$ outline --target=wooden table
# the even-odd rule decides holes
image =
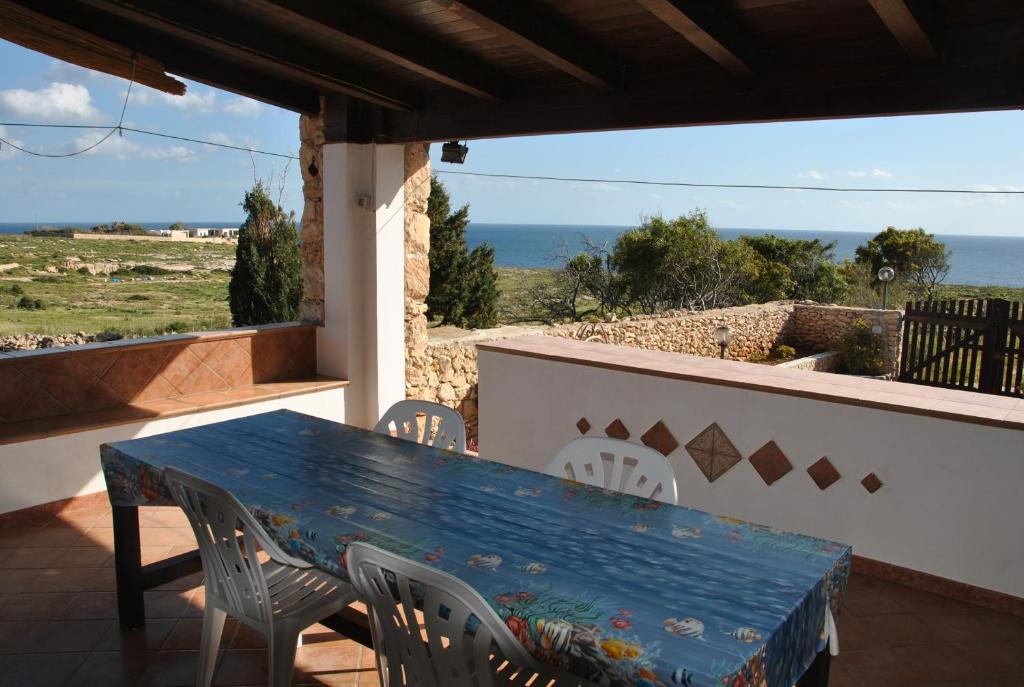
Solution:
[[[772,685],[827,686],[829,661],[825,638],[845,594],[852,552],[847,546],[703,512],[619,494],[482,459],[464,456],[288,411],[275,412],[102,446],[102,462],[114,513],[119,612],[123,627],[144,623],[143,591],[200,569],[197,556],[188,554],[145,567],[140,564],[138,505],[173,505],[162,481],[162,468],[173,465],[230,490],[291,554],[347,580],[343,554],[349,541],[365,541],[454,574],[486,598],[533,656],[577,676],[611,685]],[[351,638],[369,644],[365,616],[349,609],[329,625]]]

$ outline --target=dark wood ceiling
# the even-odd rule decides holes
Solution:
[[[10,8],[38,13],[35,34],[50,27],[55,55],[68,26],[162,64],[168,72],[302,112],[316,112],[324,95],[331,139],[361,141],[443,140],[593,130],[1017,108],[1024,106],[1024,0],[494,0],[0,0],[0,16]],[[0,36],[20,43],[17,28],[0,26]],[[48,51],[36,34],[31,47]]]

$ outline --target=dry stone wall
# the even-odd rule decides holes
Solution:
[[[883,339],[884,358],[887,370],[892,373],[898,372],[900,355],[902,311],[859,308],[831,305],[809,304],[795,304],[793,312],[793,333],[794,339],[807,347],[818,350],[833,350],[838,348],[841,341],[853,330],[855,321],[862,320],[871,326]]]
[[[711,333],[720,325],[729,325],[733,336],[726,357],[743,360],[768,356],[775,346],[783,343],[820,351],[835,349],[857,318],[881,326],[886,344],[886,359],[898,361],[900,312],[826,306],[809,303],[775,302],[765,304],[696,312],[667,313],[663,315],[636,317],[605,323],[560,325],[552,327],[508,327],[487,331],[467,332],[465,336],[430,341],[421,355],[409,355],[407,362],[407,385],[409,397],[438,402],[458,410],[464,415],[470,437],[477,437],[477,343],[516,336],[535,334],[601,341],[610,344],[704,356],[719,355]],[[801,368],[822,370],[829,367],[835,358],[830,358]]]

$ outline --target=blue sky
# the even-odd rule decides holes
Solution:
[[[432,146],[435,169],[600,178],[627,178],[700,182],[1024,190],[1024,112],[1007,112],[670,129],[472,141],[466,166],[440,164],[440,145]],[[697,207],[706,208],[713,223],[723,227],[775,228],[877,231],[888,225],[921,226],[935,233],[1024,235],[1024,196],[950,196],[895,194],[840,194],[786,191],[691,189],[442,176],[456,203],[470,203],[472,220],[483,222],[633,225],[644,214],[675,215]],[[4,146],[0,151],[0,222],[127,221],[233,221],[241,218],[239,201],[255,175],[250,155],[128,133],[111,139],[90,153],[61,161],[29,157]],[[100,124],[116,123],[127,84],[124,80],[83,70],[0,40],[0,121]],[[298,148],[297,115],[191,82],[187,96],[175,98],[137,85],[127,108],[126,125],[207,140],[222,141],[293,154]],[[36,150],[61,153],[91,142],[98,134],[80,130],[33,130],[0,126],[0,136]],[[294,164],[288,170],[281,200],[286,208],[301,211],[301,178]],[[286,169],[283,159],[255,156],[256,175],[277,185]]]

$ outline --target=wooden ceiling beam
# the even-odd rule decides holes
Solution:
[[[7,0],[0,0],[0,37],[27,48],[76,65],[127,79],[173,95],[184,95],[187,87],[184,83],[166,74],[164,66],[157,61],[121,46]]]
[[[937,62],[939,57],[933,37],[929,36],[926,26],[931,23],[923,5],[917,4],[913,9],[907,0],[867,0],[910,58],[917,62]]]
[[[176,44],[159,33],[92,10],[66,0],[20,0],[31,4],[32,9],[49,18],[59,19],[101,39],[133,53],[142,53],[160,62],[172,73],[201,83],[292,111],[315,114],[320,110],[319,95],[314,91],[271,74],[213,57],[208,53],[187,45]]]
[[[505,41],[592,86],[607,89],[620,88],[624,83],[623,73],[617,59],[604,48],[581,36],[572,27],[545,7],[529,0],[434,0],[434,4],[452,12]]]
[[[748,78],[756,76],[756,52],[747,36],[715,6],[705,0],[635,0],[642,6],[721,66],[734,75]]]
[[[263,28],[254,26],[234,15],[229,15],[209,5],[200,13],[179,2],[168,0],[77,0],[83,4],[105,13],[154,30],[209,52],[213,58],[222,56],[277,73],[326,92],[343,93],[390,109],[411,110],[407,89],[404,93],[398,86],[374,75],[364,68],[349,64],[343,59],[306,45],[299,46],[285,37],[274,38]]]
[[[300,22],[310,30],[478,98],[495,102],[505,99],[507,91],[506,78],[469,55],[405,29],[347,2],[324,3],[317,0],[250,0],[250,4],[271,16]]]

